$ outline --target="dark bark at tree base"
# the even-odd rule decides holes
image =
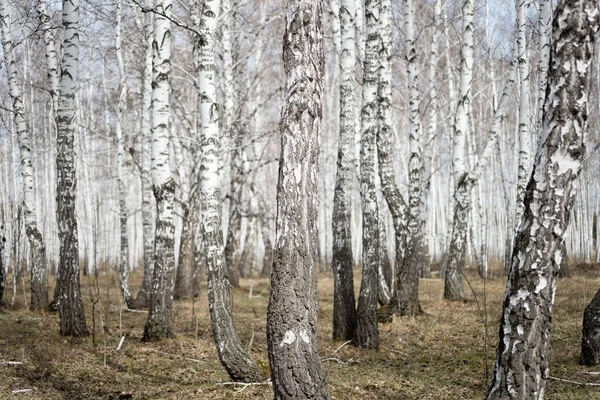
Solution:
[[[48,305],[48,292],[46,274],[46,263],[45,248],[43,243],[42,236],[37,227],[29,227],[25,230],[29,239],[31,251],[31,299],[30,310],[44,310]]]
[[[600,364],[600,290],[599,290],[584,311],[582,333],[581,356],[580,354],[579,364],[589,366]]]
[[[353,272],[352,267],[353,265],[352,252],[351,248],[345,247],[333,255],[334,289],[333,330],[332,340],[353,340],[355,335],[357,320],[353,280]]]

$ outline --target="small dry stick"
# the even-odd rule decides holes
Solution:
[[[600,383],[595,383],[581,382],[564,379],[550,376],[549,379],[573,384],[587,386],[600,386]]]
[[[24,362],[10,361],[2,361],[1,360],[0,365],[22,365],[23,363]]]
[[[345,346],[351,343],[352,341],[353,340],[349,340],[345,342],[344,343],[334,350],[332,354],[336,354],[339,351]]]

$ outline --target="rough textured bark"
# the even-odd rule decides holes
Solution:
[[[333,340],[354,340],[356,325],[356,315],[353,274],[353,263],[351,228],[351,201],[353,178],[353,157],[354,151],[353,147],[355,131],[355,107],[356,103],[355,86],[355,61],[356,57],[354,33],[355,0],[343,0],[339,8],[333,10],[334,18],[339,18],[340,25],[342,50],[339,57],[340,69],[340,129],[337,162],[337,173],[333,204],[332,227],[333,237],[332,264],[334,281]]]
[[[285,93],[280,125],[281,143],[277,197],[276,237],[271,288],[267,319],[267,341],[275,399],[329,399],[329,394],[317,347],[317,322],[318,304],[316,260],[318,197],[319,148],[321,132],[324,60],[322,23],[323,5],[321,0],[289,0],[287,4],[286,25],[283,43],[283,57],[285,73]]]
[[[197,194],[190,194],[189,205],[184,206],[184,211],[179,258],[179,263],[176,275],[174,295],[174,300],[189,299],[196,295],[194,285],[195,253],[196,233],[198,228],[200,212],[199,211],[200,205],[196,198]]]
[[[57,129],[57,154],[56,158],[57,172],[57,213],[59,244],[58,285],[58,308],[60,316],[60,334],[64,336],[84,336],[89,334],[86,321],[80,290],[79,259],[77,221],[75,214],[75,201],[76,185],[74,139],[76,128],[76,103],[75,96],[78,88],[79,68],[79,0],[63,0],[63,49],[57,113],[56,117]]]
[[[170,15],[172,6],[171,0],[163,0],[156,3],[157,13],[154,18],[153,63],[152,106],[152,179],[157,212],[156,218],[154,269],[153,273],[148,316],[144,330],[143,341],[154,341],[166,338],[174,337],[172,308],[174,283],[175,263],[174,253],[175,235],[175,228],[173,220],[173,215],[175,192],[175,182],[171,174],[169,163],[169,146],[170,92],[169,75],[170,71],[171,43],[170,21],[159,14]]]
[[[23,200],[22,207],[26,233],[30,246],[31,297],[30,310],[43,310],[48,304],[48,298],[45,242],[37,224],[37,204],[35,192],[35,171],[31,156],[31,140],[26,121],[24,104],[18,80],[18,72],[14,52],[14,45],[12,39],[11,29],[10,8],[7,0],[1,0],[0,5],[0,30],[2,38],[2,44],[4,55],[4,63],[6,67],[8,77],[9,93],[12,102],[14,122],[19,146],[20,164],[20,171],[23,188]]]
[[[467,243],[468,219],[471,197],[465,185],[467,170],[466,166],[467,158],[465,153],[466,149],[466,140],[468,129],[469,113],[471,109],[471,92],[473,69],[473,0],[464,0],[462,6],[463,32],[462,38],[459,95],[456,109],[453,133],[453,140],[452,161],[454,181],[454,214],[452,222],[452,233],[448,260],[446,268],[444,291],[444,298],[451,300],[460,299],[464,297],[462,278],[462,268],[464,264]]]
[[[0,223],[0,306],[4,305],[3,296],[5,288],[6,276],[6,269],[4,263],[4,252],[5,244],[6,240],[4,236],[4,225]]]
[[[600,363],[600,292],[599,290],[585,309],[583,319],[582,336],[581,353],[579,363],[583,365],[592,366],[596,365]]]
[[[378,110],[377,92],[378,84],[379,52],[380,35],[379,37],[380,0],[370,0],[365,2],[366,33],[367,38],[363,74],[363,105],[361,113],[361,119],[360,180],[361,200],[363,223],[363,239],[362,276],[358,302],[356,335],[355,342],[357,346],[366,348],[377,349],[379,345],[379,336],[377,322],[379,245],[379,241],[378,206],[375,183],[376,165],[376,142],[378,126],[377,122]]]
[[[204,1],[206,9],[201,17],[200,30],[201,35],[198,39],[199,52],[198,69],[201,145],[200,176],[200,200],[203,207],[201,228],[206,254],[207,266],[208,295],[213,335],[220,361],[233,380],[250,382],[259,380],[263,377],[257,366],[242,346],[241,342],[234,324],[232,313],[229,282],[227,278],[227,266],[225,262],[221,218],[221,208],[219,162],[219,105],[216,98],[215,65],[215,35],[220,7],[219,0]]]
[[[121,43],[122,8],[122,4],[121,0],[117,0],[116,5],[116,22],[115,47],[119,77],[117,112],[115,124],[115,128],[117,143],[117,178],[119,197],[120,244],[119,265],[119,279],[123,298],[128,307],[133,306],[133,298],[130,291],[128,281],[129,265],[128,217],[128,213],[126,201],[127,193],[123,176],[124,142],[121,122],[123,118],[126,99],[126,78]]]
[[[135,301],[135,307],[144,308],[149,307],[149,303],[154,264],[154,240],[155,234],[153,220],[153,202],[152,181],[150,173],[151,167],[151,146],[152,88],[152,66],[153,50],[152,45],[154,38],[154,13],[147,12],[144,16],[144,47],[145,53],[142,78],[142,85],[141,136],[141,169],[142,205],[143,247],[143,255],[144,265],[142,285]],[[154,7],[154,0],[146,0],[145,5],[150,8]]]
[[[548,353],[553,306],[557,281],[555,263],[559,243],[567,230],[576,192],[574,183],[580,173],[584,156],[588,114],[587,103],[591,61],[595,47],[595,39],[599,24],[598,3],[593,0],[567,0],[559,3],[554,18],[548,85],[541,136],[532,174],[527,186],[524,218],[515,240],[510,274],[504,299],[496,364],[488,394],[488,399],[543,399],[545,384],[548,377]]]

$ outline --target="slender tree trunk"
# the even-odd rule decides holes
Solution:
[[[151,167],[151,142],[152,94],[152,62],[153,54],[152,45],[154,38],[154,13],[144,13],[144,60],[142,78],[142,88],[141,133],[141,169],[142,205],[143,251],[144,268],[142,285],[135,301],[135,307],[144,308],[149,306],[150,293],[154,266],[154,240],[155,234],[153,220],[153,203],[152,180],[150,175]],[[146,0],[146,7],[154,8],[154,0]]]
[[[356,336],[355,341],[357,346],[365,348],[377,349],[379,345],[379,336],[377,322],[379,246],[380,242],[379,237],[378,206],[375,183],[376,165],[376,149],[378,105],[377,98],[380,38],[378,31],[381,5],[380,0],[367,0],[365,4],[365,11],[367,39],[363,75],[363,106],[361,114],[362,132],[360,155],[360,174],[361,200],[363,220],[363,239],[362,278],[358,301]]]
[[[353,146],[355,131],[355,107],[356,103],[355,84],[355,60],[356,56],[354,34],[355,0],[343,0],[341,6],[333,11],[335,19],[339,19],[340,24],[342,49],[339,57],[340,69],[340,131],[337,162],[337,173],[332,217],[333,249],[332,264],[334,279],[333,340],[354,340],[356,325],[356,310],[354,290],[352,242],[351,231],[351,195],[353,179],[353,157],[354,151]]]
[[[190,195],[189,204],[184,207],[184,211],[179,260],[176,276],[174,296],[174,300],[190,299],[195,296],[196,289],[194,286],[195,253],[196,233],[198,228],[200,212],[199,211],[200,205],[197,199],[198,194],[193,191]]]
[[[44,309],[48,304],[46,257],[45,243],[37,225],[37,203],[35,193],[35,171],[31,156],[32,147],[25,116],[25,109],[17,75],[18,74],[11,31],[10,9],[7,0],[0,0],[0,27],[4,57],[4,62],[8,75],[9,93],[12,101],[14,122],[18,139],[20,159],[20,171],[23,188],[23,210],[26,233],[30,244],[31,299],[30,310],[36,310]]]
[[[57,113],[56,117],[58,130],[57,135],[57,213],[59,244],[58,301],[58,308],[60,316],[60,334],[64,336],[84,336],[89,335],[80,290],[79,259],[77,222],[75,211],[76,178],[75,167],[74,136],[76,129],[76,103],[75,98],[78,87],[79,71],[79,0],[63,0],[63,49]]]
[[[153,341],[174,337],[172,308],[175,270],[174,248],[175,238],[175,228],[173,220],[173,215],[175,192],[175,182],[171,174],[169,163],[170,158],[169,154],[170,87],[169,81],[171,49],[171,40],[170,21],[159,14],[170,15],[172,6],[171,0],[162,0],[157,2],[155,7],[158,12],[154,18],[153,65],[152,100],[152,178],[157,211],[156,220],[154,269],[153,273],[148,316],[144,330],[143,341]]]
[[[289,0],[287,4],[286,25],[283,47],[283,57],[285,73],[285,95],[280,124],[281,140],[277,202],[276,238],[271,288],[267,319],[267,343],[275,399],[329,399],[327,384],[318,353],[317,340],[317,322],[318,304],[316,264],[318,196],[319,148],[321,132],[324,60],[322,23],[323,5],[322,0]]]
[[[273,247],[270,235],[270,231],[268,221],[264,218],[260,223],[261,233],[264,245],[264,252],[262,265],[261,275],[270,279],[271,275],[273,262]]]
[[[529,65],[527,51],[526,15],[529,7],[529,2],[526,0],[518,0],[516,13],[517,17],[517,55],[519,75],[519,86],[520,90],[519,109],[519,162],[518,167],[517,190],[515,221],[515,233],[520,227],[521,221],[523,217],[524,207],[523,203],[527,184],[529,178],[531,143],[531,135],[529,127],[529,110],[530,96],[529,73]]]
[[[422,239],[420,210],[421,206],[421,182],[422,156],[420,136],[421,123],[419,113],[419,100],[417,54],[415,44],[414,13],[412,0],[404,0],[405,35],[407,48],[407,65],[409,108],[409,140],[410,152],[408,169],[409,175],[408,238],[405,257],[403,263],[399,265],[397,293],[399,311],[400,315],[417,315],[421,313],[418,296],[419,276],[421,272],[422,260]],[[383,20],[384,10],[388,9],[386,20],[391,18],[391,0],[383,0],[382,15]]]
[[[50,90],[52,101],[52,107],[56,119],[58,102],[59,88],[59,81],[60,77],[59,71],[58,60],[55,43],[55,39],[52,30],[51,18],[47,8],[46,0],[39,0],[37,4],[37,9],[39,16],[41,28],[43,32],[43,38],[45,46],[45,56],[48,70],[47,74],[50,82]]]
[[[464,296],[462,278],[462,271],[464,266],[468,231],[468,219],[471,197],[465,184],[467,171],[466,166],[467,158],[465,153],[466,149],[466,139],[468,131],[469,115],[471,107],[471,92],[473,68],[473,0],[464,0],[462,7],[463,31],[463,41],[461,51],[461,59],[459,93],[454,123],[452,160],[454,180],[454,214],[452,224],[452,233],[448,260],[446,268],[444,291],[444,298],[451,300],[462,299]]]
[[[121,44],[122,0],[117,0],[116,7],[116,35],[115,46],[119,77],[117,113],[115,124],[115,128],[117,141],[117,178],[119,197],[120,243],[119,266],[119,277],[121,288],[121,293],[126,304],[129,307],[133,306],[133,298],[129,289],[128,281],[129,263],[128,219],[128,213],[126,200],[127,196],[127,192],[124,181],[123,174],[124,142],[122,127],[122,121],[124,114],[124,110],[126,99],[126,78]]]
[[[0,307],[4,305],[3,296],[5,288],[6,276],[6,268],[4,264],[4,251],[6,240],[4,233],[4,221],[0,225]]]
[[[504,299],[496,364],[488,394],[488,399],[543,399],[545,384],[548,377],[548,351],[556,284],[555,258],[557,254],[559,240],[563,238],[569,224],[570,214],[576,197],[575,181],[580,173],[585,152],[587,124],[587,100],[591,74],[589,74],[599,24],[598,3],[593,0],[566,0],[559,3],[554,18],[551,58],[542,132],[532,174],[526,190],[524,220],[515,239],[510,275]]]
[[[261,380],[262,374],[242,345],[233,321],[229,282],[227,278],[227,266],[225,262],[221,218],[221,208],[219,162],[219,105],[216,99],[216,84],[214,75],[215,65],[214,43],[220,4],[219,0],[211,0],[204,3],[206,10],[201,17],[200,30],[202,36],[198,38],[199,54],[198,69],[201,145],[200,200],[203,207],[201,227],[207,261],[208,296],[210,308],[213,335],[220,361],[233,380],[251,382]]]

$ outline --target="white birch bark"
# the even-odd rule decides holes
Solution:
[[[173,297],[175,265],[174,253],[175,229],[173,218],[175,188],[176,184],[171,174],[169,160],[170,89],[169,76],[170,72],[171,40],[170,21],[160,14],[170,16],[172,5],[171,0],[157,1],[155,8],[157,12],[154,18],[153,65],[152,100],[152,179],[157,207],[155,241],[155,250],[154,267],[148,317],[144,330],[143,341],[153,341],[174,336],[172,307]]]
[[[548,85],[540,144],[535,159],[534,167],[526,190],[524,219],[515,238],[510,274],[504,298],[495,369],[488,393],[488,399],[542,399],[548,374],[548,352],[556,287],[556,265],[561,263],[555,257],[560,254],[559,246],[569,225],[570,215],[576,196],[576,182],[584,160],[588,117],[587,104],[591,62],[595,48],[595,41],[600,22],[598,4],[596,0],[564,0],[558,4],[554,19]]]
[[[356,54],[354,21],[356,0],[342,0],[340,8],[337,1],[332,1],[331,6],[334,14],[331,18],[339,20],[341,36],[341,49],[339,55],[340,85],[340,127],[337,162],[337,172],[335,188],[332,221],[333,249],[332,265],[334,276],[333,339],[342,340],[353,340],[356,327],[356,315],[353,276],[353,264],[351,224],[351,205],[354,163],[353,158],[354,153],[353,144],[355,133],[356,107],[355,69],[356,65]]]
[[[136,298],[135,307],[143,308],[148,307],[154,266],[154,229],[153,216],[154,198],[152,188],[152,180],[150,175],[151,167],[151,146],[152,90],[152,68],[153,52],[152,45],[154,38],[154,13],[148,12],[144,14],[144,53],[142,79],[141,123],[140,127],[141,135],[141,169],[142,205],[143,249],[144,270],[142,286]],[[149,8],[154,8],[154,0],[146,0],[145,5]]]
[[[58,59],[57,55],[54,35],[52,31],[51,18],[47,8],[46,0],[38,0],[37,9],[39,16],[41,28],[43,32],[43,37],[45,48],[45,54],[48,71],[47,73],[50,83],[50,92],[52,100],[52,108],[56,117],[59,91],[59,74]]]
[[[116,18],[115,47],[119,76],[118,99],[116,110],[115,130],[117,142],[117,177],[119,202],[120,240],[119,267],[119,277],[121,288],[121,293],[126,304],[130,308],[133,304],[133,300],[128,283],[129,246],[128,233],[128,214],[126,198],[127,198],[127,191],[125,186],[123,174],[124,142],[122,127],[122,123],[125,113],[126,91],[126,79],[125,70],[121,45],[122,15],[122,0],[117,0],[116,5]]]
[[[25,109],[22,95],[18,80],[18,71],[14,51],[11,28],[10,7],[7,0],[0,0],[0,28],[4,58],[4,63],[7,71],[8,79],[9,93],[12,103],[14,123],[16,128],[20,158],[20,170],[23,195],[23,217],[27,236],[30,244],[31,300],[30,306],[31,310],[44,309],[48,303],[48,294],[46,274],[46,255],[45,244],[37,223],[37,210],[35,172],[32,156],[32,144],[25,116]]]
[[[552,31],[552,0],[538,0],[539,6],[539,49],[538,72],[538,87],[537,108],[536,129],[538,132],[542,128],[544,104],[547,85],[550,54],[550,43]]]
[[[516,11],[517,19],[517,55],[519,75],[519,87],[520,91],[519,104],[519,158],[517,184],[517,193],[515,219],[515,233],[519,228],[524,210],[523,202],[527,183],[529,177],[531,144],[531,136],[529,128],[529,106],[530,98],[529,67],[527,47],[526,17],[529,6],[529,1],[523,0],[517,0],[517,7]]]
[[[78,90],[79,78],[79,0],[63,0],[63,46],[57,112],[56,116],[57,126],[57,154],[56,158],[57,172],[57,213],[59,244],[58,301],[58,308],[60,316],[60,334],[64,336],[84,336],[89,334],[85,318],[85,314],[81,297],[79,273],[79,252],[77,226],[77,220],[75,214],[75,203],[76,185],[74,135],[77,130],[76,111],[76,94]]]
[[[219,161],[219,105],[217,101],[215,75],[215,36],[220,8],[220,0],[205,0],[204,5],[206,9],[201,16],[200,31],[197,69],[199,86],[198,99],[201,140],[200,179],[199,183],[201,203],[203,207],[201,230],[205,245],[207,264],[208,295],[213,335],[219,359],[233,380],[238,381],[256,381],[261,379],[262,375],[255,363],[242,346],[233,321],[229,282],[227,278],[227,266],[225,262],[222,228]]]
[[[377,322],[379,245],[378,203],[375,188],[377,132],[378,128],[377,119],[379,106],[377,99],[379,59],[380,38],[379,33],[379,24],[381,0],[366,0],[365,5],[366,31],[367,39],[363,73],[363,103],[361,115],[361,122],[360,177],[361,199],[363,222],[363,235],[362,278],[358,301],[356,337],[356,343],[358,347],[377,349],[379,345],[379,336]]]

